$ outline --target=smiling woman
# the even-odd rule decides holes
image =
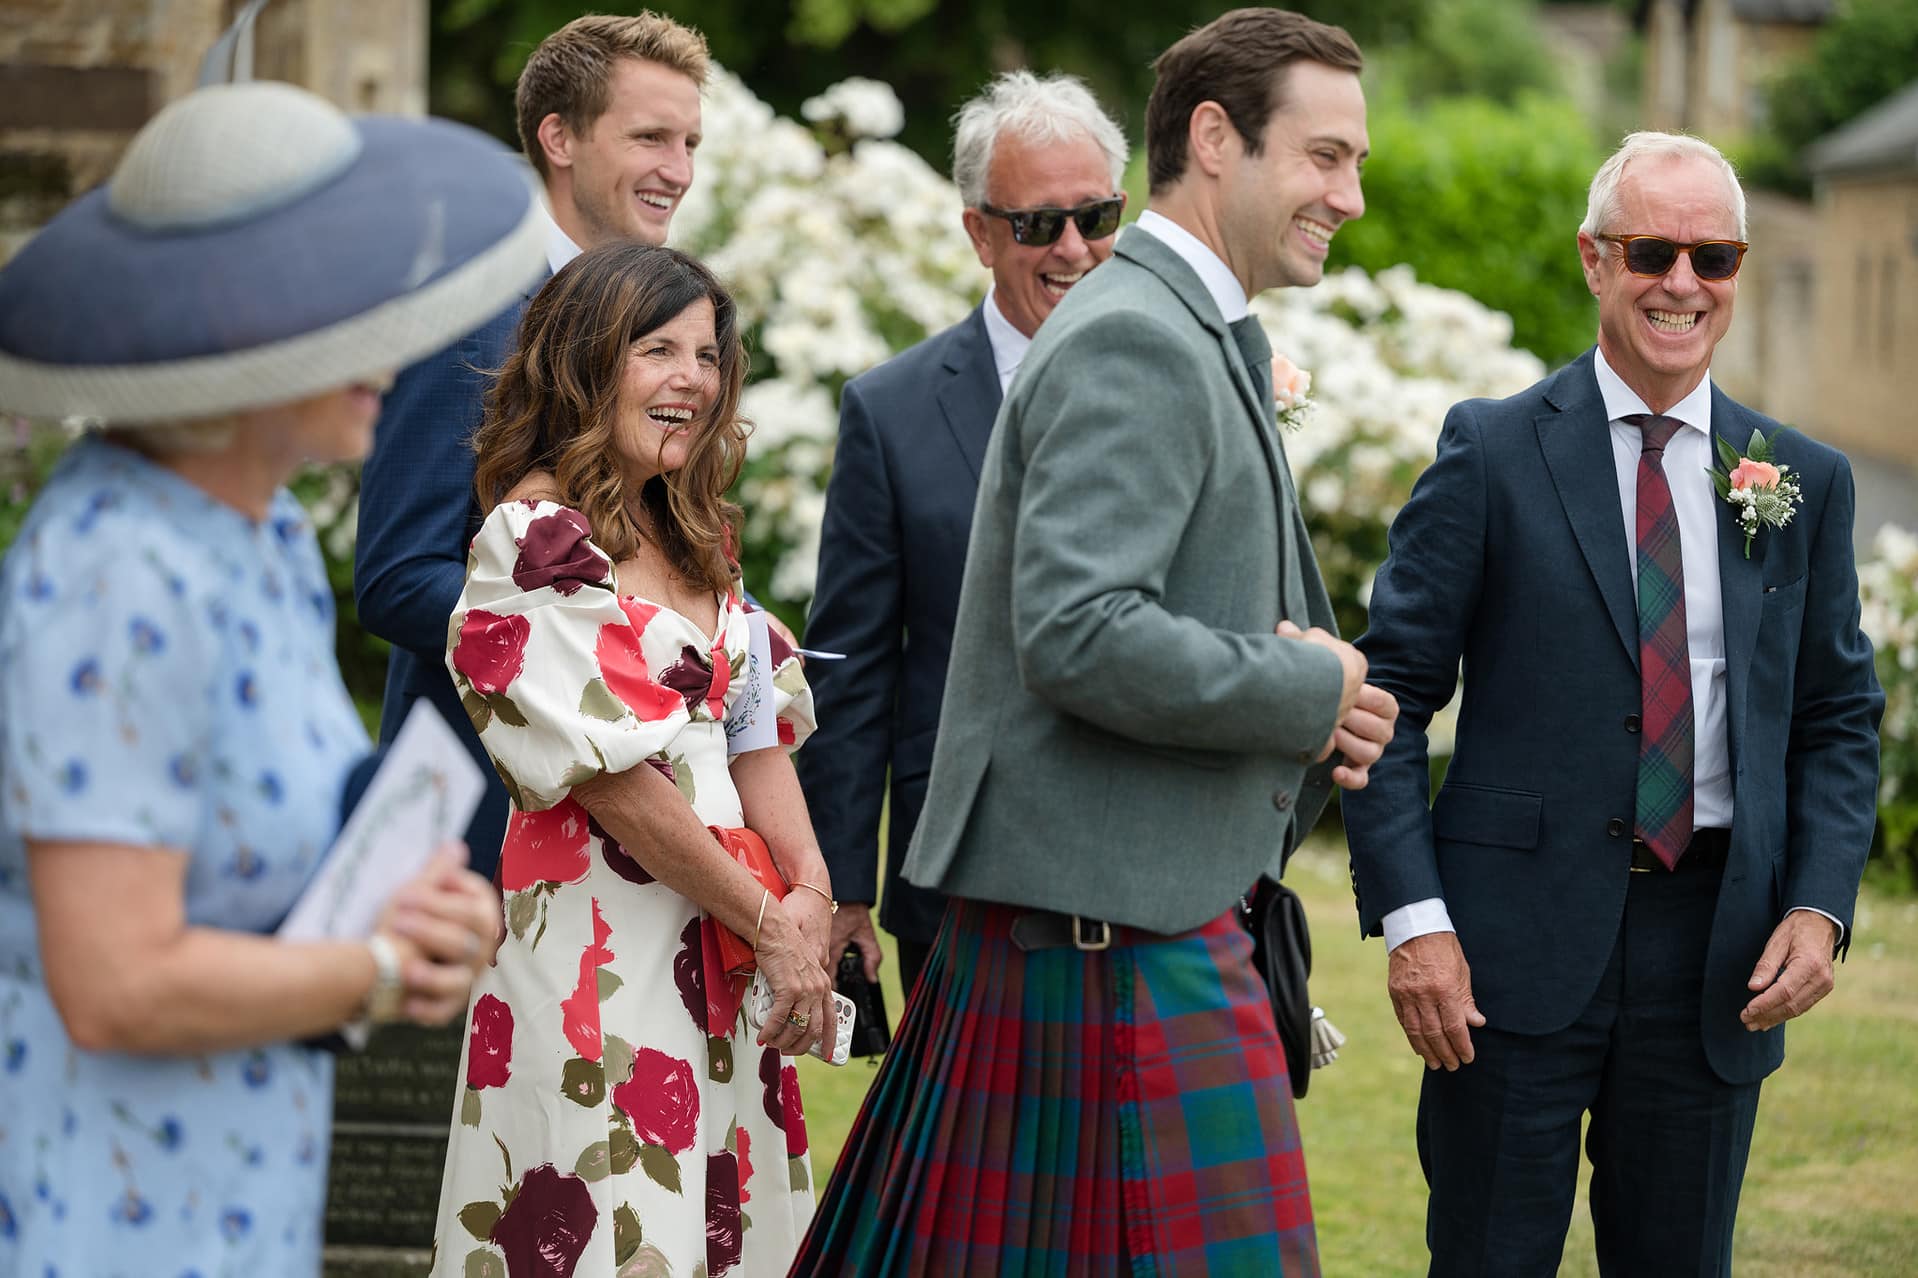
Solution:
[[[561,270],[531,302],[476,439],[478,494],[487,509],[449,635],[448,662],[465,706],[513,801],[501,862],[510,934],[474,1005],[460,1121],[453,1130],[438,1222],[439,1273],[475,1272],[497,1261],[479,1239],[515,1257],[563,1254],[595,1274],[634,1264],[647,1272],[784,1274],[812,1213],[811,1176],[796,1073],[783,1056],[801,1053],[828,1028],[826,950],[832,891],[784,748],[730,752],[727,720],[745,687],[751,622],[738,594],[731,548],[739,512],[723,498],[743,463],[745,430],[737,414],[745,362],[733,300],[698,261],[672,250],[618,242],[588,251]],[[811,731],[811,698],[792,652],[774,636],[770,648],[779,741],[792,746]],[[775,994],[759,1035],[742,1028],[740,970],[717,956],[736,937]],[[756,847],[777,874],[766,883],[726,849]],[[501,1200],[500,1153],[508,1157],[508,1194]],[[473,1220],[499,1221],[482,1237]]]

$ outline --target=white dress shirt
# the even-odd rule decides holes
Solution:
[[[550,271],[555,274],[583,251],[560,227],[556,220],[552,219],[549,209],[549,231],[546,250]]]
[[[1662,415],[1685,423],[1667,443],[1662,461],[1679,527],[1686,605],[1687,635],[1694,708],[1694,828],[1730,828],[1733,816],[1733,789],[1729,755],[1726,665],[1717,535],[1718,501],[1707,471],[1712,465],[1710,376]],[[1628,564],[1637,564],[1636,512],[1637,474],[1642,446],[1641,428],[1621,419],[1651,410],[1609,365],[1601,352],[1594,352],[1594,372],[1607,415],[1622,513]],[[1431,932],[1454,931],[1442,898],[1428,898],[1391,911],[1381,921],[1388,952],[1406,941]]]
[[[1002,394],[1006,392],[1031,343],[1032,339],[1019,331],[1004,315],[998,306],[993,292],[989,290],[983,304],[984,321]]]

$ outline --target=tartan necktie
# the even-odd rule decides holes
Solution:
[[[1682,422],[1658,415],[1633,415],[1622,419],[1640,426],[1643,444],[1637,472],[1636,544],[1642,716],[1634,831],[1668,869],[1674,868],[1691,840],[1693,827],[1694,717],[1679,523],[1663,464],[1665,447]]]
[[[1230,323],[1229,328],[1250,373],[1258,403],[1271,407],[1271,421],[1276,424],[1276,413],[1272,380],[1272,348],[1259,320],[1255,315],[1248,314],[1244,318]]]

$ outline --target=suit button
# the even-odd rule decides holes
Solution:
[[[1614,818],[1607,822],[1607,834],[1614,838],[1622,837],[1628,828],[1624,819]]]
[[[1641,731],[1642,722],[1639,715],[1633,714],[1626,716],[1623,721],[1623,726],[1628,733],[1637,733]]]
[[[1293,797],[1289,791],[1279,790],[1273,794],[1272,801],[1276,809],[1286,812],[1291,806]]]

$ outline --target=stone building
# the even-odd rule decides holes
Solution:
[[[1820,26],[1833,15],[1837,0],[1640,0],[1637,18],[1645,39],[1641,115],[1645,128],[1696,133],[1722,144],[1748,136],[1763,120],[1762,86],[1774,71],[1808,52]]]
[[[1911,361],[1918,352],[1918,80],[1899,93],[1818,142],[1806,155],[1815,183],[1818,228],[1815,295],[1809,344],[1814,350],[1821,436],[1845,448],[1918,464],[1918,398],[1914,398]]]
[[[0,261],[68,201],[106,179],[134,132],[162,105],[196,86],[203,56],[246,5],[246,0],[7,0],[0,4]],[[418,114],[426,106],[427,0],[273,0],[260,10],[255,27],[254,74],[304,85],[352,110]]]

